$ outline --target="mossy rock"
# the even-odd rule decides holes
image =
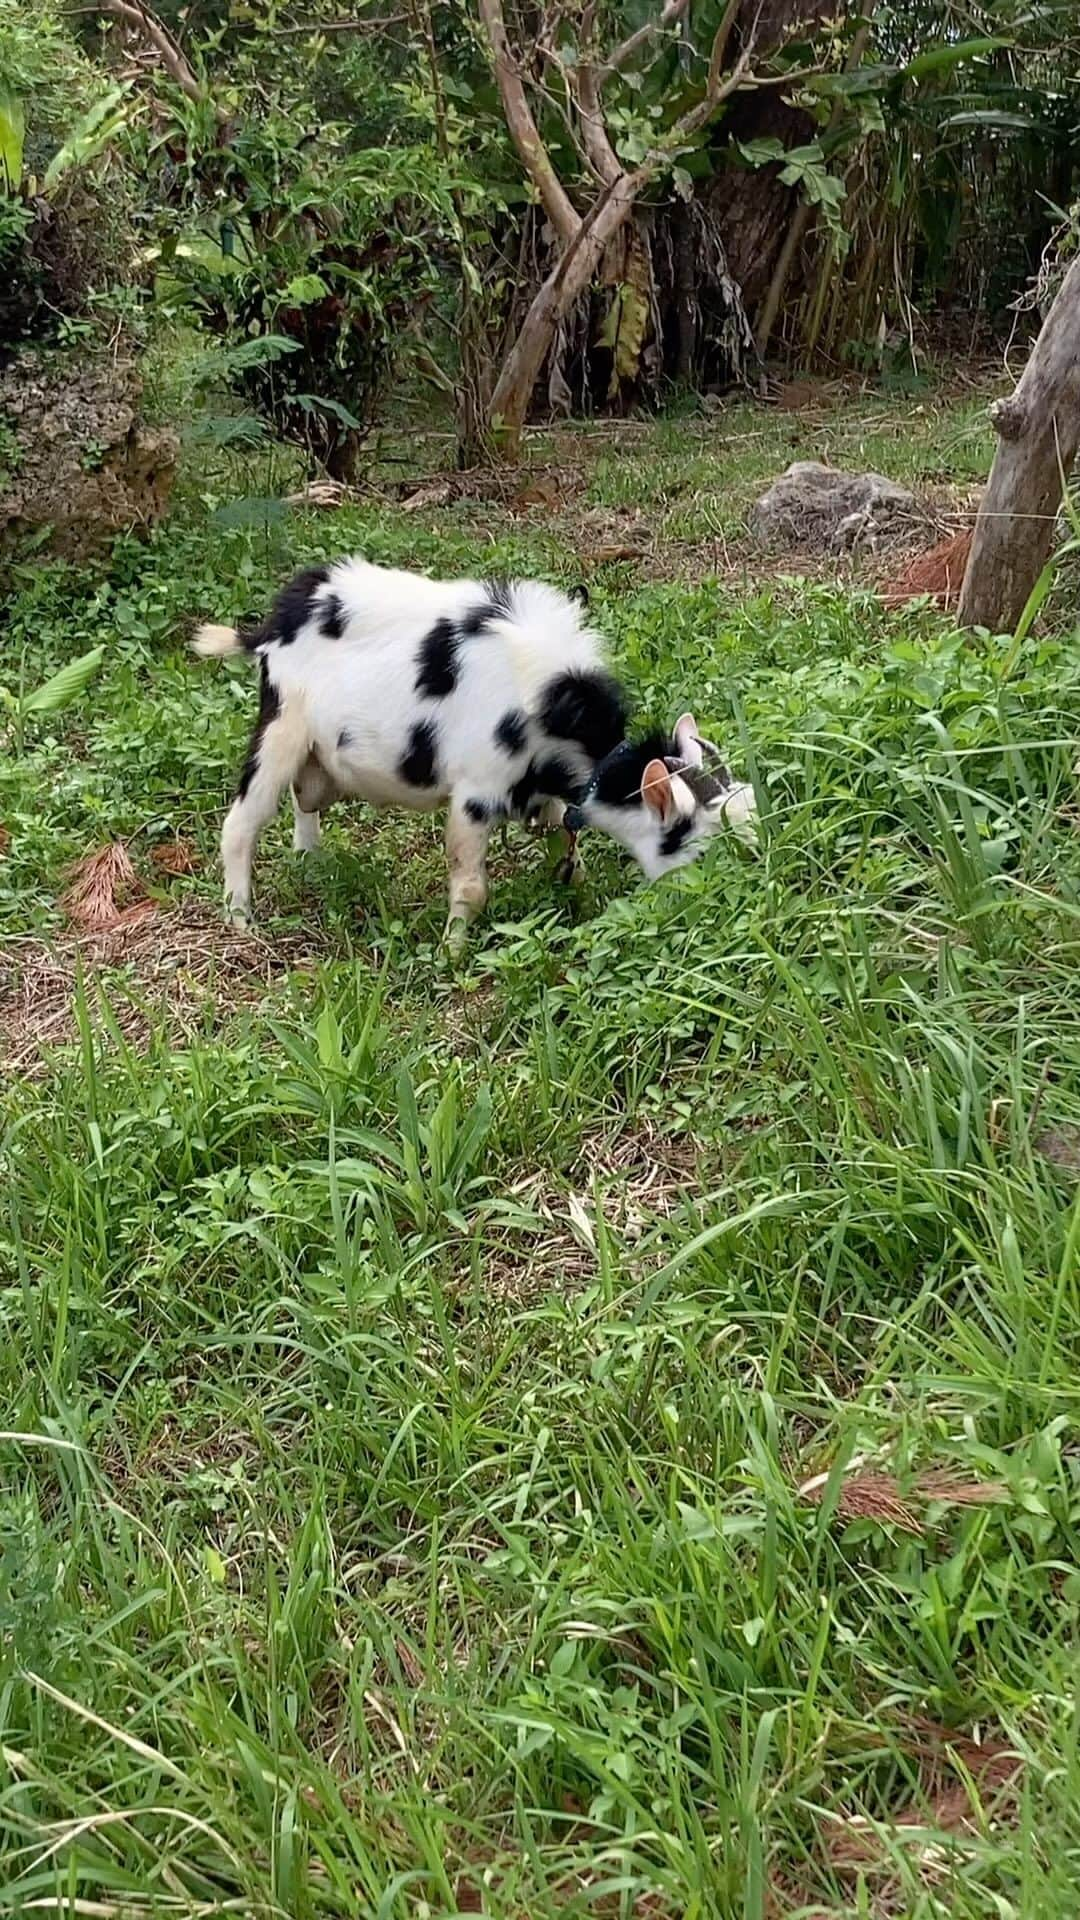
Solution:
[[[146,426],[141,416],[142,383],[133,360],[23,350],[0,376],[0,543],[9,548],[48,529],[42,547],[57,555],[80,563],[107,548],[117,533],[149,530],[166,512],[175,474],[179,440],[170,429]]]

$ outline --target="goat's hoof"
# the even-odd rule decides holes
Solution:
[[[583,885],[585,876],[584,864],[572,855],[561,860],[556,870],[556,877],[559,883],[568,887],[577,888]]]
[[[230,902],[226,907],[226,918],[229,925],[235,930],[241,932],[250,932],[253,924],[251,911],[249,907],[234,904]]]
[[[468,936],[468,924],[462,917],[452,917],[448,922],[445,930],[444,939],[447,951],[452,960],[459,960],[465,953]]]

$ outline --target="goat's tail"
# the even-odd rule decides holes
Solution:
[[[202,657],[221,657],[244,649],[244,641],[238,629],[230,626],[207,623],[200,625],[190,643],[192,652]]]

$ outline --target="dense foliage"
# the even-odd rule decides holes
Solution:
[[[134,221],[137,208],[131,168],[120,152],[120,138],[131,119],[131,105],[123,88],[81,51],[51,3],[27,9],[20,0],[0,0],[0,365],[21,339],[52,334],[63,320],[96,308],[106,325],[117,304],[128,305],[127,290],[134,273]]]
[[[347,20],[325,0],[291,15],[269,1],[186,10],[167,0],[146,29],[115,0],[63,21],[49,0],[0,0],[0,254],[5,262],[3,339],[100,314],[105,329],[181,319],[244,351],[221,364],[252,404],[335,473],[353,474],[360,445],[394,374],[427,382],[444,403],[456,390],[460,431],[474,448],[532,296],[559,258],[508,125],[475,0],[390,14],[376,6]],[[916,351],[942,318],[977,331],[996,325],[1039,268],[1042,251],[1076,199],[1080,148],[1074,85],[1080,50],[1071,8],[1061,0],[893,4],[844,24],[779,0],[765,16],[708,0],[664,33],[644,32],[655,16],[636,5],[505,13],[508,44],[566,206],[588,215],[609,162],[581,99],[581,65],[592,49],[617,49],[598,110],[610,163],[632,170],[659,144],[665,155],[618,245],[607,248],[588,294],[557,321],[535,397],[540,405],[578,408],[654,397],[672,380],[719,383],[753,367],[751,342],[792,359],[870,367]],[[717,30],[730,21],[724,71],[749,46],[755,89],[737,90],[713,116],[697,114]],[[268,335],[283,343],[260,354],[251,343]]]

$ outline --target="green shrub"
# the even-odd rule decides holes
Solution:
[[[101,292],[129,269],[133,181],[116,141],[135,109],[123,91],[79,49],[56,9],[37,0],[29,9],[19,0],[0,0],[0,335],[0,362],[24,339],[51,336],[59,320],[86,310],[92,292]]]

